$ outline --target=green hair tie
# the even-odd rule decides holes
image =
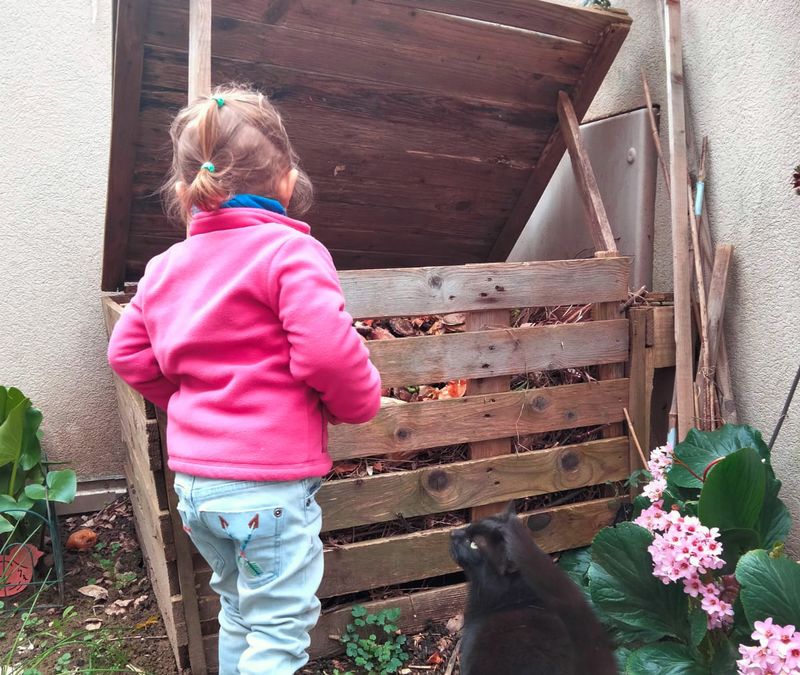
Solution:
[[[211,173],[215,173],[215,167],[213,163],[209,162],[205,162],[200,166],[201,170],[205,169],[206,170]]]
[[[225,102],[223,97],[213,97],[216,102],[219,108],[223,107]]]

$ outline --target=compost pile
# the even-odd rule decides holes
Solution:
[[[434,465],[442,465],[469,459],[469,447],[466,443],[448,446],[372,457],[336,461],[326,480],[357,479],[382,473],[412,470]],[[463,526],[467,521],[468,509],[408,518],[399,517],[392,521],[324,533],[322,539],[326,547],[331,548],[372,539],[416,532],[437,527]],[[366,341],[403,339],[409,337],[428,336],[465,331],[466,314],[458,313],[438,316],[403,317],[355,321],[355,328]],[[467,393],[467,380],[454,380],[446,382],[426,383],[383,389],[384,405],[412,403],[464,397]],[[542,326],[575,323],[591,320],[592,304],[568,306],[524,308],[511,311],[512,327]],[[595,381],[597,377],[597,367],[518,373],[510,378],[511,389],[517,391]],[[602,427],[585,427],[521,436],[514,439],[514,449],[517,454],[597,439],[602,436]],[[554,506],[595,497],[600,488],[596,486],[559,493],[554,493],[523,499],[517,506],[524,510]]]

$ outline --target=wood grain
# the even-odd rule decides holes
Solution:
[[[653,307],[653,334],[654,368],[662,368],[673,367],[676,359],[674,325],[674,309],[671,305],[661,307]]]
[[[569,154],[573,173],[584,208],[584,213],[596,251],[616,251],[617,247],[590,160],[582,139],[578,121],[570,97],[562,90],[559,94],[557,108],[560,126]]]
[[[664,0],[664,8],[666,39],[667,103],[669,114],[670,183],[673,187],[671,198],[671,209],[675,310],[676,376],[675,384],[677,396],[678,430],[678,441],[682,441],[689,429],[694,426],[693,363],[691,323],[691,309],[689,231],[687,193],[683,187],[686,182],[687,170],[683,67],[682,59],[680,3],[676,0]]]
[[[190,0],[189,5],[188,83],[188,103],[192,102],[197,98],[209,96],[211,91],[211,49],[212,27],[212,0]]]
[[[637,438],[647,458],[650,450],[649,446],[651,434],[650,429],[651,408],[653,391],[654,365],[654,348],[647,338],[652,336],[653,313],[650,308],[633,308],[629,310],[630,322],[630,345],[629,378],[630,383],[629,404],[630,414]],[[648,469],[641,462],[633,437],[632,431],[629,426],[629,472],[639,469]]]
[[[451,534],[456,528],[439,528],[412,534],[381,539],[342,546],[325,552],[325,575],[318,596],[325,598],[458,572],[459,568],[450,555],[449,546]],[[588,545],[600,529],[611,524],[621,503],[619,499],[604,499],[537,511],[534,515],[524,514],[520,517],[536,530],[532,535],[543,550],[550,553]]]
[[[510,311],[506,309],[492,309],[467,314],[465,327],[467,331],[484,331],[510,326]],[[510,387],[510,374],[490,377],[479,377],[468,381],[466,394],[472,396],[489,396],[499,393],[508,391]],[[481,459],[505,455],[511,452],[513,448],[512,440],[508,438],[495,438],[486,440],[470,443],[469,453],[470,459]],[[501,510],[504,505],[495,503],[474,506],[470,510],[470,521],[477,521]]]
[[[489,255],[489,261],[506,260],[548,184],[566,149],[565,141],[560,129],[556,127],[552,132],[546,146],[537,160],[536,167],[532,173],[506,223],[494,244]],[[581,120],[588,110],[593,99],[628,33],[630,26],[629,19],[621,16],[620,21],[608,25],[602,33],[581,77],[572,90],[562,88],[570,93],[577,119]]]
[[[136,155],[135,146],[143,62],[143,48],[146,17],[148,12],[148,0],[120,0],[116,5],[116,14],[112,98],[112,121],[103,255],[102,290],[111,291],[121,289],[125,279],[129,220]]]
[[[622,319],[614,321],[595,321],[564,325],[498,329],[407,338],[395,340],[375,340],[367,343],[372,361],[380,372],[382,385],[388,387],[416,385],[462,378],[491,378],[529,372],[560,369],[626,361],[628,354],[628,322]],[[468,393],[489,393],[470,389]],[[504,310],[503,316],[507,321],[508,311]],[[496,325],[500,322],[491,321],[488,325]]]
[[[622,408],[627,405],[628,383],[626,379],[613,380],[511,392],[482,396],[471,396],[458,399],[420,402],[382,408],[374,420],[362,425],[340,425],[330,428],[330,452],[334,459],[376,456],[400,452],[563,429],[614,423],[623,419]]]
[[[347,305],[347,310],[355,318],[410,316],[490,309],[508,309],[533,306],[550,306],[624,300],[627,296],[630,259],[626,258],[604,260],[580,260],[521,263],[496,263],[462,266],[349,271],[339,274]]]
[[[380,474],[364,478],[329,481],[324,484],[317,497],[323,511],[323,532],[393,520],[400,514],[406,518],[507,501],[511,499],[597,484],[624,478],[628,475],[628,438],[622,437],[561,447],[433,466],[414,470]]]

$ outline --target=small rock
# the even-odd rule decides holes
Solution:
[[[456,634],[462,630],[464,622],[464,618],[463,614],[459,614],[449,619],[446,623],[446,627],[447,631],[451,634]]]

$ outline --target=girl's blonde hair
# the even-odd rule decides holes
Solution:
[[[299,166],[299,160],[290,143],[280,114],[261,92],[245,86],[224,85],[215,88],[210,96],[196,100],[178,113],[170,128],[173,151],[172,165],[163,192],[168,215],[187,223],[194,208],[206,211],[217,209],[225,201],[238,194],[251,193],[274,198],[279,183],[290,170],[297,169],[298,175],[290,206],[293,213],[301,214],[309,209],[314,191],[309,177]],[[178,183],[185,184],[179,195],[175,188]]]

